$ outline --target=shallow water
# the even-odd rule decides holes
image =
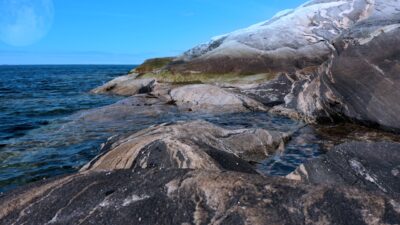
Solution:
[[[89,90],[119,75],[124,74],[130,70],[133,66],[40,66],[10,67],[0,67],[0,100],[1,104],[0,121],[0,192],[8,191],[30,182],[63,174],[75,172],[83,165],[99,154],[100,144],[106,141],[110,136],[128,134],[160,123],[202,119],[227,128],[245,128],[256,127],[282,131],[293,131],[304,125],[284,117],[262,113],[242,113],[219,115],[201,115],[190,113],[186,114],[171,112],[148,116],[134,113],[109,121],[82,120],[82,115],[89,115],[95,112],[88,109],[111,104],[121,99],[114,96],[94,95],[88,94]],[[284,152],[264,161],[256,167],[263,173],[273,175],[285,175],[291,172],[300,164],[308,159],[319,155],[321,151],[321,145],[312,128],[306,127],[297,132],[287,145]]]
[[[119,97],[92,95],[88,93],[89,90],[115,77],[127,73],[133,66],[0,66],[0,191],[13,188],[21,184],[46,177],[65,173],[73,170],[74,162],[58,164],[56,159],[51,162],[51,158],[56,158],[59,151],[64,151],[54,146],[48,149],[46,144],[40,143],[39,138],[46,139],[49,143],[53,138],[51,133],[42,135],[40,130],[44,127],[51,127],[60,122],[61,119],[79,110],[92,108],[110,104],[120,99]],[[47,149],[48,154],[39,153],[35,154],[34,150],[39,148]]]

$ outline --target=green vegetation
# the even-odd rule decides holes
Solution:
[[[164,58],[159,58],[149,59],[147,60],[142,64],[133,70],[132,72],[143,74],[144,73],[150,73],[163,68],[164,67],[174,60],[174,58],[172,57],[166,57]]]
[[[140,75],[138,78],[156,78],[160,82],[178,84],[184,84],[207,83],[244,83],[242,84],[251,83],[255,83],[270,80],[276,77],[276,74],[262,74],[244,75],[240,75],[232,73],[226,74],[205,74],[201,73],[187,74],[174,74],[164,71],[157,74],[155,73],[148,73]]]

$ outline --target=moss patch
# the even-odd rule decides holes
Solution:
[[[149,59],[147,60],[142,64],[136,68],[135,67],[134,72],[142,74],[145,73],[150,73],[155,71],[161,69],[173,61],[175,59],[172,57],[167,57],[163,58],[159,58]]]
[[[268,74],[270,73],[247,75],[240,75],[232,73],[224,74],[205,74],[201,73],[195,74],[175,74],[168,72],[164,71],[159,73],[146,73],[139,76],[138,78],[156,78],[160,82],[178,84],[185,84],[208,83],[241,83],[245,84],[250,83],[256,83],[265,81],[273,79],[276,77],[276,74]]]

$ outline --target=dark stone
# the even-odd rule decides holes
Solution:
[[[321,66],[316,78],[305,89],[301,98],[302,105],[308,105],[308,107],[297,107],[306,115],[314,118],[318,121],[334,121],[347,120],[397,132],[400,131],[400,88],[400,29],[395,27],[399,20],[400,14],[390,19],[384,20],[369,20],[361,22],[343,34],[333,44],[335,51],[330,60]]]
[[[300,179],[313,184],[346,185],[352,186],[371,191],[381,192],[394,197],[400,197],[400,143],[384,142],[371,143],[361,142],[350,142],[335,147],[326,154],[317,159],[312,160],[302,166],[289,177]]]
[[[269,107],[272,107],[276,105],[284,104],[285,102],[284,97],[290,93],[293,82],[286,74],[279,74],[278,77],[266,83],[261,84],[254,88],[241,90],[243,91],[241,92],[251,97]]]
[[[175,168],[217,170],[226,170],[249,173],[256,173],[254,168],[248,161],[258,161],[262,160],[267,156],[279,151],[281,146],[289,139],[290,134],[276,131],[270,131],[263,129],[225,129],[205,121],[197,120],[198,121],[180,122],[169,124],[163,124],[136,132],[126,137],[117,137],[104,144],[102,151],[103,153],[94,159],[81,170],[93,170],[138,169],[159,168],[157,169]]]
[[[10,193],[1,199],[0,206],[0,224],[105,224],[217,224],[228,224],[233,225],[252,224],[256,225],[275,224],[381,224],[385,221],[393,223],[400,213],[393,209],[394,200],[378,195],[350,188],[338,187],[310,186],[280,178],[266,178],[259,175],[255,175],[232,172],[177,170],[159,170],[139,170],[134,173],[128,170],[122,170],[111,172],[94,172],[77,174],[36,184]]]
[[[335,224],[342,224],[363,225],[367,224],[361,219],[362,217],[361,212],[358,210],[360,206],[357,201],[351,200],[345,197],[343,193],[340,193],[330,190],[325,192],[323,197],[321,201],[318,201],[310,207],[310,216],[316,221],[320,215],[318,214],[322,211],[328,212],[327,215],[331,221]]]
[[[386,209],[384,214],[384,218],[383,218],[385,223],[390,224],[398,224],[400,220],[400,214],[394,210],[394,206],[388,203],[386,203],[385,207]]]

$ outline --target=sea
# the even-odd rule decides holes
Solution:
[[[182,120],[203,119],[227,128],[241,128],[258,127],[282,131],[288,131],[295,127],[302,127],[299,123],[288,118],[261,113],[241,113],[225,115],[210,115],[196,116],[171,114],[157,118],[137,118],[133,115],[125,122],[118,124],[109,124],[97,126],[82,127],[72,122],[77,114],[100,107],[112,104],[124,98],[120,96],[91,94],[90,90],[118,76],[127,74],[136,65],[27,65],[25,66],[0,66],[0,196],[12,190],[29,183],[62,175],[73,173],[100,153],[100,145],[113,136],[137,131],[144,128],[162,123]],[[293,171],[297,166],[310,158],[318,156],[321,152],[317,137],[310,130],[304,141],[304,132],[294,135],[293,140],[286,145],[285,151],[265,160],[256,167],[263,173],[276,176],[283,176]]]

